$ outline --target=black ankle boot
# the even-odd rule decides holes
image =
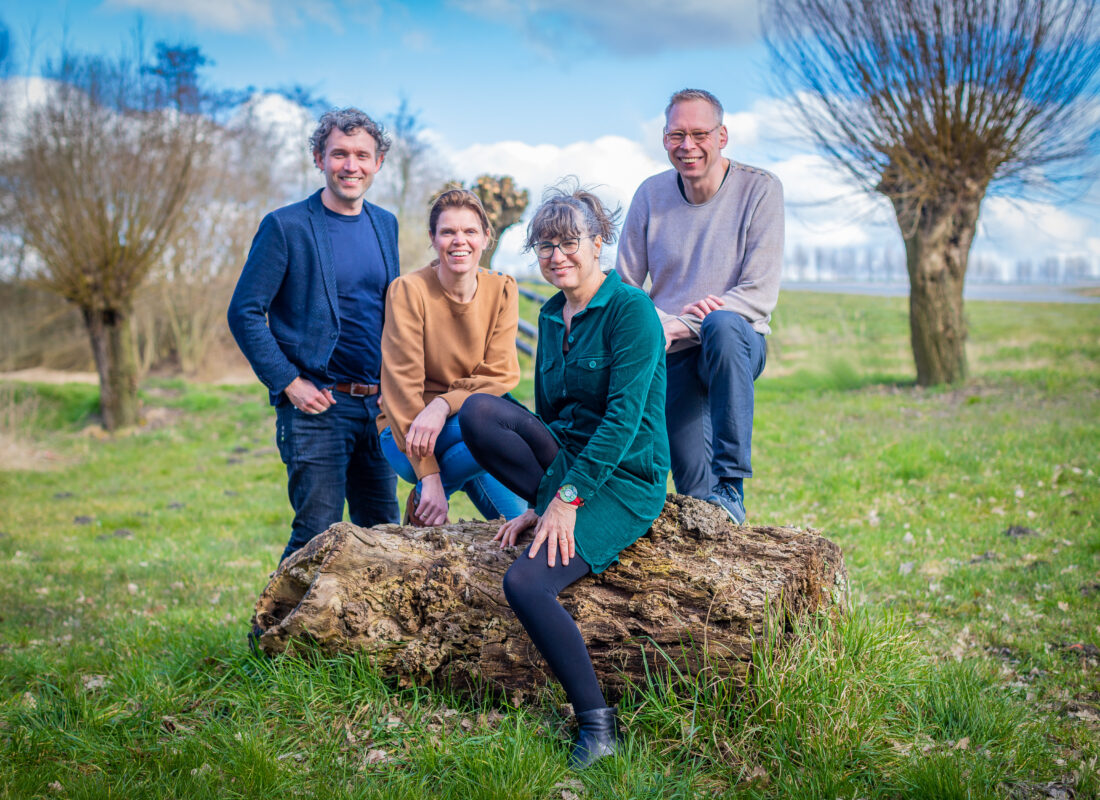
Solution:
[[[570,756],[570,765],[572,769],[584,769],[602,757],[614,754],[618,747],[619,736],[616,708],[606,707],[577,713],[578,733],[576,744]]]

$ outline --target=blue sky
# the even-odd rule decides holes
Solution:
[[[314,89],[336,105],[357,105],[379,115],[393,110],[403,94],[429,127],[441,131],[456,148],[496,138],[561,145],[606,134],[634,135],[641,124],[662,109],[670,93],[689,84],[709,87],[730,107],[745,107],[767,95],[765,52],[756,39],[756,10],[754,2],[681,2],[676,16],[694,15],[694,24],[668,28],[673,14],[653,13],[662,3],[614,4],[621,12],[585,12],[592,3],[512,0],[410,2],[238,0],[47,0],[41,3],[10,3],[0,14],[11,30],[18,63],[55,54],[64,41],[77,50],[113,53],[130,42],[139,18],[147,43],[160,40],[196,42],[215,64],[205,72],[221,86],[262,88],[297,83]],[[691,36],[699,33],[703,46],[694,45]],[[541,6],[563,10],[543,12]]]
[[[0,16],[9,28],[17,71],[33,74],[43,58],[55,55],[63,44],[80,51],[115,53],[131,42],[139,21],[146,43],[164,40],[197,44],[214,63],[205,75],[221,88],[303,85],[337,105],[357,105],[379,117],[394,111],[403,96],[420,115],[447,173],[466,181],[483,172],[512,174],[537,197],[545,185],[568,173],[604,187],[607,198],[627,205],[640,179],[668,167],[660,143],[661,113],[670,93],[687,85],[710,89],[725,103],[731,136],[727,156],[774,171],[783,179],[788,205],[788,255],[799,247],[901,248],[896,226],[886,204],[852,193],[808,145],[798,143],[783,120],[784,99],[771,90],[766,55],[758,34],[756,0],[619,0],[439,0],[401,3],[376,0],[41,0],[37,3],[2,0]],[[1078,254],[1093,259],[1100,275],[1100,190],[1095,186],[1087,201],[1061,207],[989,197],[984,205],[974,253],[1009,263],[1016,259]],[[502,240],[500,257],[519,266],[517,229]]]

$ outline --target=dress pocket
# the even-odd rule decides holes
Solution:
[[[598,401],[595,405],[602,406],[606,404],[608,390],[611,359],[608,354],[600,353],[598,354],[580,354],[567,368],[567,373],[571,378],[575,395],[580,398],[586,398]]]
[[[620,468],[647,483],[653,483],[659,481],[659,473],[654,463],[652,443],[638,448],[635,442],[634,451],[626,456],[620,464]]]

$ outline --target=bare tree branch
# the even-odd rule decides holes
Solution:
[[[881,193],[892,202],[906,246],[911,286],[911,324],[918,383],[959,381],[966,373],[961,288],[981,202],[988,191],[1053,195],[1095,178],[1086,169],[1100,149],[1100,105],[1096,77],[1100,66],[1099,13],[1094,0],[769,0],[764,11],[765,35],[781,85],[791,95],[797,123],[821,151],[866,191]]]
[[[38,258],[39,268],[31,278],[36,285],[66,298],[82,311],[100,376],[102,411],[108,429],[137,422],[137,368],[130,320],[136,292],[196,212],[192,202],[218,173],[213,157],[226,144],[227,132],[209,117],[182,109],[202,105],[195,75],[164,74],[127,60],[64,54],[48,75],[53,79],[51,97],[29,112],[0,169],[11,198],[11,226]],[[193,68],[204,62],[200,53],[185,49],[186,60]]]

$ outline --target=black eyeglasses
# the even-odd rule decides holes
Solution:
[[[702,145],[710,138],[708,137],[722,125],[720,124],[709,130],[684,131],[682,130],[665,131],[664,134],[665,141],[669,144],[675,146],[680,146],[689,136],[697,145]]]
[[[564,255],[571,255],[577,253],[579,249],[581,240],[580,238],[564,238],[557,244],[546,241],[537,242],[534,248],[535,252],[540,259],[548,259],[552,257],[555,249],[558,249]]]

